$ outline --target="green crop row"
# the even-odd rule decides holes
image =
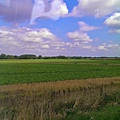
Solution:
[[[65,80],[70,80],[83,79],[94,78],[113,77],[120,76],[120,65],[118,60],[96,60],[98,61],[90,60],[48,60],[15,60],[4,60],[0,61],[0,85],[7,84],[27,83],[40,82],[56,81]]]

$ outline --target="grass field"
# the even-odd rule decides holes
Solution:
[[[51,60],[40,60],[34,59],[36,60],[0,60],[0,120],[57,120],[55,119],[62,120],[118,120],[120,115],[120,60],[75,60],[71,59],[65,60],[57,60],[59,59]]]
[[[113,77],[120,76],[120,60],[75,60],[71,59],[65,60],[58,60],[60,59],[54,60],[40,60],[36,59],[34,60],[0,60],[0,85],[9,84],[27,83],[40,82],[57,81],[82,79],[95,78]]]

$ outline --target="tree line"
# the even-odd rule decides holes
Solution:
[[[120,57],[88,57],[84,56],[86,57],[80,56],[66,56],[62,55],[56,56],[43,56],[41,55],[37,56],[33,54],[28,54],[18,55],[20,56],[16,55],[7,55],[3,53],[0,55],[0,59],[120,59]]]
[[[61,56],[44,56],[44,57],[41,55],[37,56],[33,54],[24,54],[19,56],[15,55],[7,55],[2,53],[0,56],[0,59],[56,59],[54,58],[58,59],[56,58],[61,59],[67,59],[67,57],[65,56],[59,55]]]

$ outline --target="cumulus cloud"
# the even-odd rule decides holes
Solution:
[[[99,45],[96,46],[95,44],[97,44],[94,42],[98,42],[101,40],[98,38],[92,39],[88,34],[89,31],[97,30],[101,28],[100,27],[94,26],[90,26],[84,22],[83,21],[79,21],[78,23],[79,25],[79,29],[77,31],[71,32],[69,32],[65,35],[71,40],[73,41],[71,43],[67,43],[65,44],[70,46],[68,47],[75,48],[84,49],[94,51],[94,52],[99,51],[105,51],[107,52],[111,50],[115,51],[116,50],[120,50],[120,46],[118,44],[112,43],[103,43]]]
[[[26,37],[31,38],[35,39],[33,40],[38,40],[38,42],[43,40],[44,39],[52,40],[52,41],[58,38],[53,34],[46,28],[40,28],[42,29],[28,31],[26,34]]]
[[[41,46],[42,48],[49,49],[51,47],[49,45],[45,44]]]
[[[20,53],[18,52],[23,52],[27,51],[25,52],[35,51],[33,52],[38,53],[38,51],[43,52],[45,51],[43,50],[49,50],[46,52],[50,53],[48,52],[53,51],[55,52],[55,49],[56,51],[59,46],[59,52],[65,50],[66,43],[61,41],[60,39],[46,28],[37,29],[25,28],[27,27],[19,28],[21,27],[15,28],[1,27],[0,30],[0,47],[3,51],[4,53],[4,50],[11,51],[12,49],[13,53],[15,52]]]
[[[98,45],[97,50],[105,50],[106,52],[107,48],[103,45],[99,46]]]
[[[108,18],[106,19],[104,23],[110,28],[110,32],[113,33],[120,33],[120,12],[116,12],[118,13],[115,13]]]
[[[73,8],[73,11],[67,16],[73,16],[78,17],[89,16],[102,17],[110,14],[116,11],[120,10],[120,1],[118,0],[110,0],[112,1],[108,0],[78,0],[79,4]]]
[[[73,32],[68,32],[67,34],[68,38],[74,40],[74,41],[78,41],[82,43],[88,43],[94,41],[86,34],[88,33],[78,32],[80,31],[77,31]]]
[[[94,51],[94,47],[92,45],[88,44],[86,44],[75,41],[74,43],[74,47],[78,48],[77,47],[79,48],[88,50],[88,49],[92,51]]]
[[[33,23],[35,20],[36,19],[40,17],[45,17],[50,18],[56,20],[60,18],[61,17],[63,17],[68,14],[68,10],[65,2],[62,1],[64,0],[23,0],[25,1],[17,0],[4,0],[4,1],[2,0],[0,3],[0,16],[2,16],[2,19],[8,22],[17,23],[19,23],[25,21],[30,21],[30,23]]]
[[[88,49],[92,49],[90,45],[83,45],[92,41],[87,34],[81,32],[80,34],[78,33],[77,37],[80,38],[73,42],[72,41],[66,42],[63,41],[54,34],[49,30],[46,28],[34,29],[23,27],[22,29],[21,27],[15,28],[1,27],[0,30],[0,48],[3,53],[5,53],[9,54],[9,52],[13,54],[33,53],[38,54],[40,54],[39,53],[44,55],[49,54],[55,55],[69,53],[67,52],[71,53],[71,48],[74,52],[76,48]],[[78,41],[78,45],[77,43]]]
[[[31,43],[35,43],[40,44],[44,46],[47,46],[46,44],[52,44],[52,43],[57,41],[59,38],[52,33],[46,28],[36,29],[29,29],[23,28],[25,29],[21,28],[16,32],[20,32],[18,33],[22,35],[19,36],[19,39],[25,43],[26,43],[26,42],[30,44]],[[49,47],[45,47],[47,48]]]
[[[93,41],[93,39],[91,39],[89,35],[88,36],[87,32],[99,29],[99,27],[91,26],[90,26],[84,22],[82,21],[80,21],[78,22],[79,26],[79,30],[78,30],[74,32],[69,32],[66,34],[68,38],[73,40],[74,41],[79,41],[81,43],[88,43]]]
[[[79,21],[78,23],[79,25],[79,29],[77,31],[71,32],[69,32],[65,35],[70,39],[71,39],[73,43],[71,44],[72,43],[67,43],[67,46],[68,44],[71,48],[75,48],[73,47],[83,49],[89,50],[88,49],[92,51],[96,50],[95,49],[90,43],[94,42],[93,41],[92,37],[91,39],[90,37],[87,33],[87,32],[99,29],[99,27],[91,26],[90,26],[84,22],[83,21]]]
[[[89,31],[100,29],[98,28],[100,27],[90,26],[84,22],[82,21],[78,22],[78,23],[80,27],[80,29],[78,30],[83,31],[85,32],[86,30],[86,32]]]
[[[0,50],[2,53],[11,54],[20,54],[29,53],[47,55],[58,55],[62,54],[71,55],[73,52],[73,55],[77,53],[76,51],[80,51],[81,49],[81,52],[85,50],[89,53],[89,51],[108,51],[112,50],[113,51],[118,50],[118,51],[120,50],[120,46],[118,44],[110,43],[104,43],[101,45],[95,46],[94,40],[90,38],[90,36],[85,32],[89,32],[85,30],[81,31],[80,30],[72,32],[68,32],[67,35],[70,40],[66,42],[62,40],[59,38],[48,29],[46,28],[33,29],[24,27],[12,28],[4,27],[0,27]],[[94,29],[89,29],[92,30]]]
[[[96,50],[105,51],[118,50],[120,49],[120,46],[118,44],[112,43],[101,43],[103,44],[98,46],[97,45]]]

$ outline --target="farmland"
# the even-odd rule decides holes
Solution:
[[[120,60],[73,60],[69,59],[71,60],[1,60],[0,63],[0,85],[9,84],[27,83],[40,82],[56,81],[71,80],[94,78],[114,77],[119,76],[120,76]]]
[[[33,59],[35,60],[0,60],[0,120],[6,120],[4,119],[13,120],[57,120],[55,119],[62,120],[97,120],[116,120],[119,118],[120,104],[120,60],[113,60],[115,59],[107,60],[76,60],[72,59],[62,60],[57,59],[43,60]]]

